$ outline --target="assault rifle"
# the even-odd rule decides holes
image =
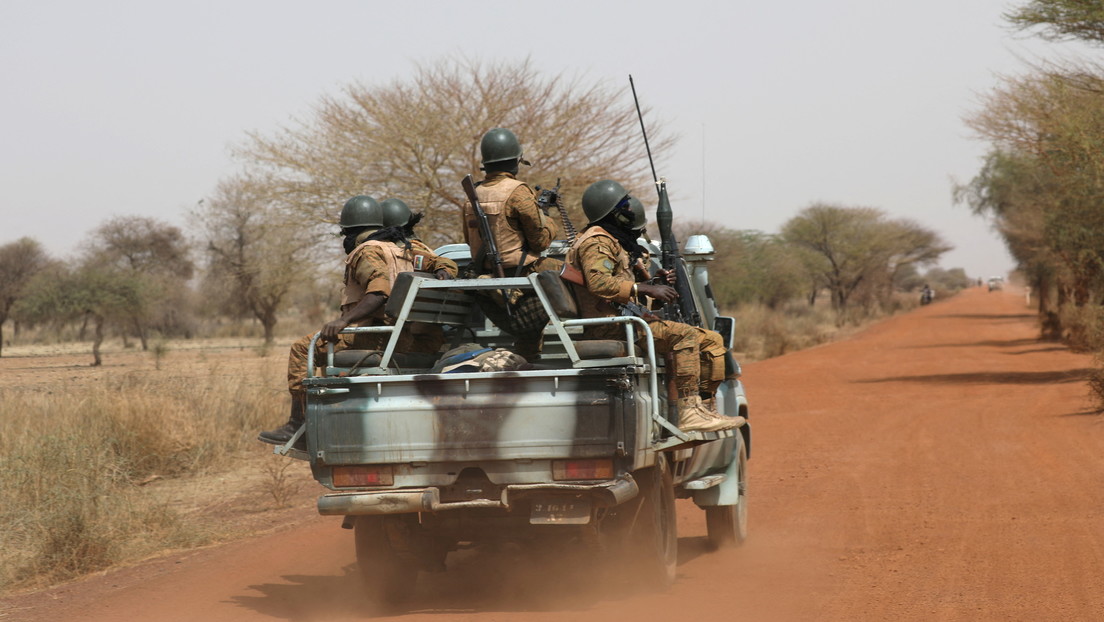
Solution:
[[[654,181],[659,195],[656,218],[661,240],[661,264],[664,269],[675,273],[676,277],[674,287],[678,295],[677,301],[665,304],[666,318],[699,327],[703,326],[701,317],[694,300],[686,268],[679,251],[677,240],[672,230],[673,215],[666,188],[666,181],[657,178],[644,123],[631,74],[629,80],[637,112]]]
[[[501,256],[498,251],[496,242],[491,231],[488,219],[478,200],[472,175],[468,173],[461,183],[475,214],[483,244],[479,252],[472,257],[468,272],[476,273],[480,270],[485,259],[490,259],[492,266],[492,270],[494,278],[505,278],[505,273]],[[500,290],[502,295],[506,312],[508,317],[513,317],[509,296],[507,290]]]
[[[479,202],[475,189],[475,185],[471,174],[467,174],[462,181],[462,186],[474,211],[478,225],[479,231],[483,244],[477,256],[472,258],[473,265],[479,269],[483,260],[488,258],[491,262],[492,272],[496,278],[504,278],[505,274],[502,261],[486,215]]]

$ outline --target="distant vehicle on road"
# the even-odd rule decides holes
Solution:
[[[921,290],[920,303],[922,305],[926,305],[931,303],[934,297],[934,292],[931,287],[925,284]]]
[[[1004,279],[1000,276],[994,276],[989,278],[988,283],[988,291],[1000,290],[1003,289]]]

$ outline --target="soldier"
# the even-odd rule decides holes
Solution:
[[[346,253],[344,283],[340,316],[323,326],[320,339],[334,342],[336,350],[351,349],[382,349],[390,335],[384,334],[340,334],[341,329],[351,326],[376,326],[394,324],[393,320],[385,315],[383,309],[395,278],[399,273],[416,270],[434,273],[438,279],[451,279],[457,275],[457,264],[446,258],[440,257],[413,236],[413,227],[421,218],[421,214],[412,216],[405,204],[395,199],[402,207],[392,206],[386,221],[384,209],[372,197],[361,195],[349,199],[341,210],[340,223]],[[308,365],[308,349],[312,334],[295,341],[291,348],[288,367],[288,383],[291,396],[291,412],[287,423],[277,429],[260,432],[258,439],[275,445],[287,443],[305,420],[305,391],[302,384]],[[409,322],[400,336],[396,351],[407,352],[436,352],[444,341],[439,327]]]
[[[614,304],[634,301],[640,294],[661,302],[672,302],[677,296],[675,289],[664,283],[638,282],[632,267],[647,251],[637,243],[636,220],[628,193],[621,184],[611,180],[603,180],[590,185],[583,194],[582,205],[589,223],[568,252],[567,261],[583,274],[585,287],[575,287],[582,317],[606,317],[620,315]],[[684,431],[715,431],[737,427],[742,421],[736,417],[725,417],[702,403],[702,395],[712,398],[723,377],[723,341],[717,333],[676,322],[656,319],[648,321],[658,354],[673,354],[673,369],[668,367],[668,374],[673,373],[678,394],[679,428]],[[586,326],[583,338],[600,339],[619,339],[624,333],[620,325]],[[663,273],[659,279],[666,282],[670,277]],[[717,344],[721,351],[714,354]]]
[[[726,349],[723,337],[715,331],[693,326],[700,340],[700,396],[707,409],[716,411],[715,392],[726,378],[724,360]],[[651,262],[650,254],[645,247],[641,258],[634,265],[638,280],[643,280],[673,285],[676,277],[675,273],[660,268],[652,278],[648,268]],[[646,230],[647,222],[645,209],[643,203],[635,197],[629,196],[629,206],[633,214],[633,223],[631,228],[635,236],[650,241]]]
[[[520,164],[530,164],[525,160],[518,137],[509,129],[495,128],[485,134],[480,142],[481,159],[485,177],[476,187],[476,195],[485,213],[507,277],[524,276],[536,271],[561,268],[562,264],[557,259],[541,258],[540,253],[548,248],[555,236],[553,220],[537,205],[534,192],[527,184],[517,179]],[[514,333],[516,353],[530,360],[538,358],[547,317],[533,294],[500,302],[497,306],[481,305],[488,317],[500,327]],[[463,212],[463,232],[472,253],[474,268],[477,274],[488,274],[492,267],[483,252],[483,242],[473,208],[466,202]],[[503,308],[505,304],[511,305],[512,314],[508,315]]]

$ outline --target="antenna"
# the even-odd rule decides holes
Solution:
[[[654,163],[648,140],[644,123],[632,76],[630,73],[629,79],[635,105],[642,131],[644,141],[654,182],[659,190],[659,181],[654,167]]]

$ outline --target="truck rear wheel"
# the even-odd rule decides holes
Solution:
[[[359,516],[355,525],[355,541],[357,562],[366,592],[373,601],[383,603],[396,603],[407,599],[413,591],[418,573],[418,568],[395,549],[388,536],[386,522],[391,517],[383,516]]]
[[[666,458],[660,454],[654,467],[638,471],[636,475],[640,491],[640,507],[628,544],[635,554],[628,556],[644,574],[644,580],[656,587],[666,588],[674,582],[677,568],[677,540],[676,513],[672,477]]]
[[[705,508],[706,516],[708,540],[712,547],[717,549],[738,546],[746,540],[748,532],[747,515],[747,484],[746,480],[747,466],[747,455],[746,446],[741,434],[737,434],[738,443],[737,458],[738,462],[736,471],[739,494],[737,502],[733,505],[711,506]]]

